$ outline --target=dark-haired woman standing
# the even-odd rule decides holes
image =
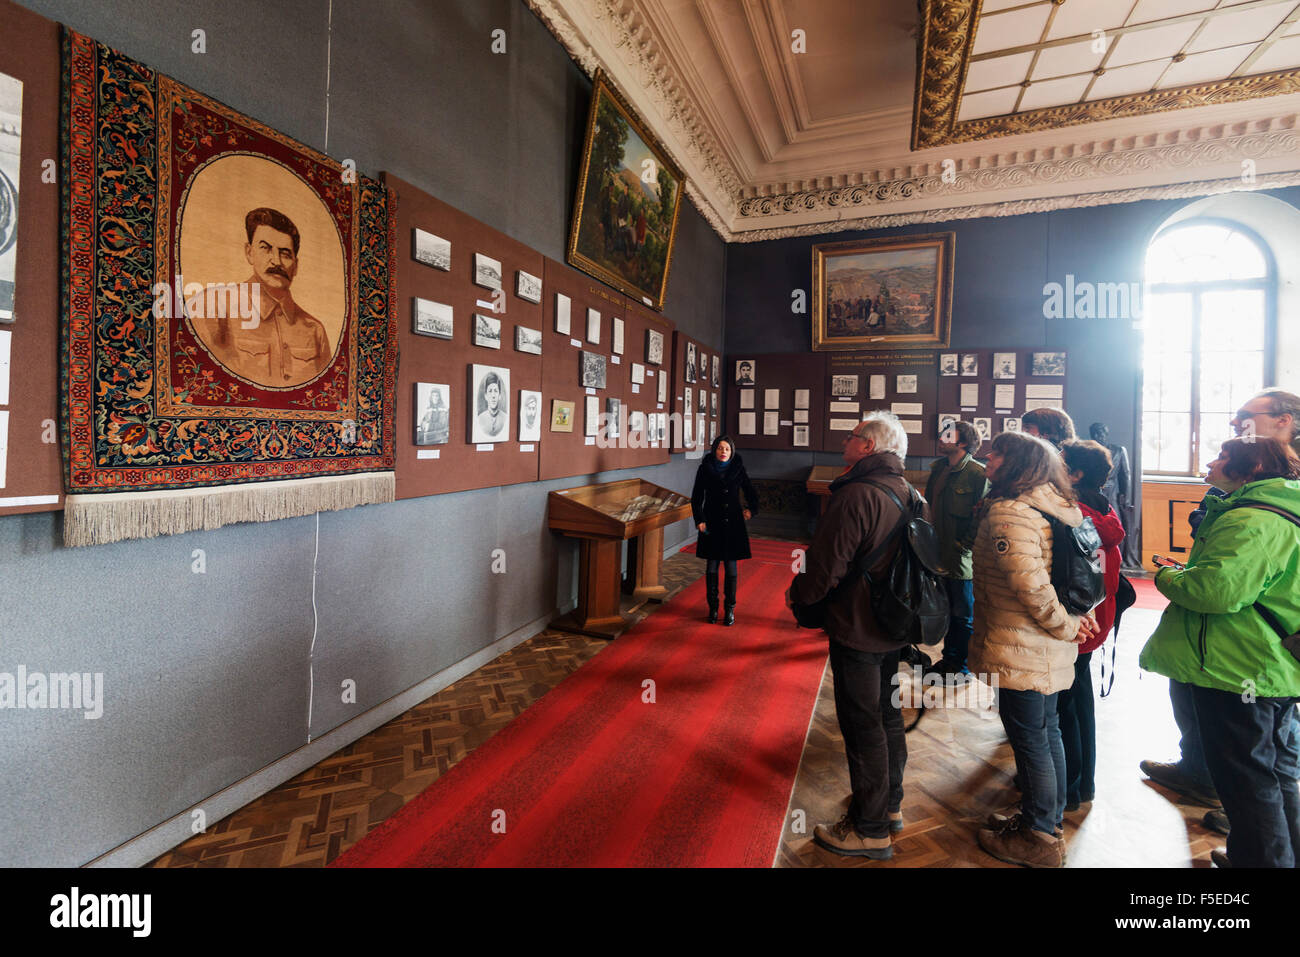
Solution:
[[[738,576],[737,561],[751,557],[749,540],[745,524],[758,510],[756,493],[730,438],[724,434],[713,442],[711,453],[703,459],[697,471],[692,498],[693,518],[699,531],[697,555],[707,560],[707,596],[710,624],[718,621],[717,571],[720,562],[725,567],[725,625],[733,625]]]

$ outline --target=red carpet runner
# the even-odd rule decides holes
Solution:
[[[578,670],[332,864],[336,866],[642,866],[769,867],[774,857],[827,654],[825,635],[794,627],[783,597],[792,575],[790,554],[795,545],[755,541],[755,560],[741,563],[736,626],[707,625],[703,579],[697,581]],[[647,681],[653,682],[654,703],[646,703]]]

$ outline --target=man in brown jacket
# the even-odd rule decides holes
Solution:
[[[856,556],[864,556],[891,538],[904,514],[880,486],[889,489],[907,506],[912,492],[902,473],[908,438],[899,420],[888,412],[871,412],[846,439],[843,457],[849,468],[831,484],[831,499],[805,557],[805,571],[795,578],[787,599],[798,604],[814,604],[829,595],[826,622],[838,720],[845,743],[852,793],[848,812],[837,824],[815,827],[814,838],[819,845],[840,854],[887,860],[892,854],[890,834],[902,831],[902,784],[906,755],[905,731],[893,691],[903,641],[882,633],[874,618],[867,579],[850,570]],[[888,547],[870,570],[875,576],[885,571],[897,547]]]

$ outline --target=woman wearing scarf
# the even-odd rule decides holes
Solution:
[[[718,617],[717,573],[720,562],[725,566],[725,625],[733,625],[738,575],[737,561],[751,557],[748,535],[745,524],[758,510],[756,493],[730,438],[724,434],[713,442],[711,453],[701,463],[697,471],[692,498],[693,518],[699,532],[697,547],[698,556],[707,560],[707,597],[710,623],[717,623]]]

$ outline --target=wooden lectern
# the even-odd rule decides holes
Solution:
[[[597,637],[614,638],[631,625],[621,605],[622,592],[629,592],[634,600],[630,611],[651,600],[662,600],[667,591],[660,578],[663,549],[663,526],[692,517],[689,498],[640,479],[630,479],[549,493],[548,528],[580,541],[579,599],[577,609],[552,623],[553,628]],[[621,541],[631,539],[628,582],[624,585],[621,574]]]

